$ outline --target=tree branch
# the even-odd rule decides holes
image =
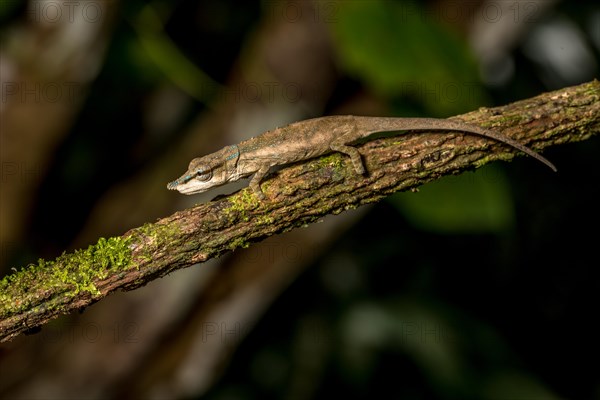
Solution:
[[[31,330],[62,314],[83,308],[103,298],[116,289],[132,290],[177,269],[205,261],[250,243],[315,221],[328,214],[337,214],[345,210],[376,201],[396,191],[412,189],[443,176],[479,167],[497,159],[509,160],[516,156],[513,149],[483,138],[454,133],[406,134],[372,140],[357,146],[369,172],[367,176],[356,176],[349,160],[341,154],[334,154],[287,167],[267,179],[262,186],[268,200],[261,202],[248,189],[178,212],[155,223],[130,230],[121,237],[102,239],[87,249],[65,254],[50,262],[41,261],[4,278],[0,283],[0,341],[7,341],[21,333]],[[600,82],[593,81],[496,108],[485,108],[457,117],[462,120],[501,132],[537,150],[555,145],[586,140],[600,131]],[[531,168],[541,168],[532,161]]]

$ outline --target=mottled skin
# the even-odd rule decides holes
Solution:
[[[309,159],[333,152],[340,152],[349,155],[357,174],[365,174],[365,169],[357,149],[348,145],[358,140],[379,132],[415,130],[440,130],[465,132],[493,139],[511,146],[523,152],[545,164],[555,171],[555,166],[544,157],[516,141],[502,134],[464,123],[445,119],[423,118],[402,118],[343,116],[329,116],[296,122],[286,126],[269,131],[235,145],[228,146],[214,153],[192,160],[187,171],[179,178],[166,186],[171,190],[176,190],[184,194],[192,194],[204,192],[210,189],[254,174],[249,185],[253,192],[261,199],[265,197],[260,187],[260,183],[271,167]]]

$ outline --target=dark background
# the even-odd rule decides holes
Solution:
[[[20,337],[0,347],[0,398],[103,398],[126,395],[135,398],[211,398],[215,399],[369,397],[466,399],[473,398],[506,399],[600,398],[597,364],[600,353],[594,324],[598,308],[597,229],[598,138],[550,149],[543,153],[559,167],[555,175],[528,158],[496,164],[425,186],[417,193],[398,193],[383,202],[352,214],[317,247],[286,234],[277,244],[257,244],[208,265],[177,272],[135,292],[115,294],[83,313],[59,318],[36,335]],[[347,114],[447,117],[485,106],[499,105],[597,78],[600,47],[600,8],[590,2],[456,2],[440,0],[408,2],[395,1],[305,2],[90,1],[102,14],[77,14],[56,16],[47,2],[0,2],[1,38],[2,254],[1,276],[31,262],[90,244],[214,197],[188,198],[165,190],[166,182],[184,171],[190,159],[290,121],[330,114]],[[262,249],[261,253],[296,263],[297,272],[287,281],[259,294],[265,305],[245,320],[220,318],[228,295],[215,299],[203,295],[203,285],[222,269],[232,270]],[[210,336],[219,362],[202,364],[206,352],[192,350]],[[289,248],[306,257],[292,258]]]

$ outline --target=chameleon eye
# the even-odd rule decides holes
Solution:
[[[209,181],[212,177],[212,170],[204,170],[204,168],[200,168],[196,170],[196,174],[195,178],[200,181],[204,181],[202,182]]]

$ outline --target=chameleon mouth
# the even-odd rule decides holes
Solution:
[[[177,190],[177,187],[179,183],[178,180],[174,180],[176,181],[169,182],[167,185],[167,189],[170,190]]]
[[[167,186],[168,189],[178,191],[179,193],[189,195],[199,193],[206,191],[206,189],[201,188],[197,188],[199,187],[193,185],[183,184],[176,180],[177,181],[170,182]]]
[[[207,190],[203,190],[195,188],[187,188],[184,187],[176,189],[182,194],[190,195],[193,194],[200,193],[205,191]]]

